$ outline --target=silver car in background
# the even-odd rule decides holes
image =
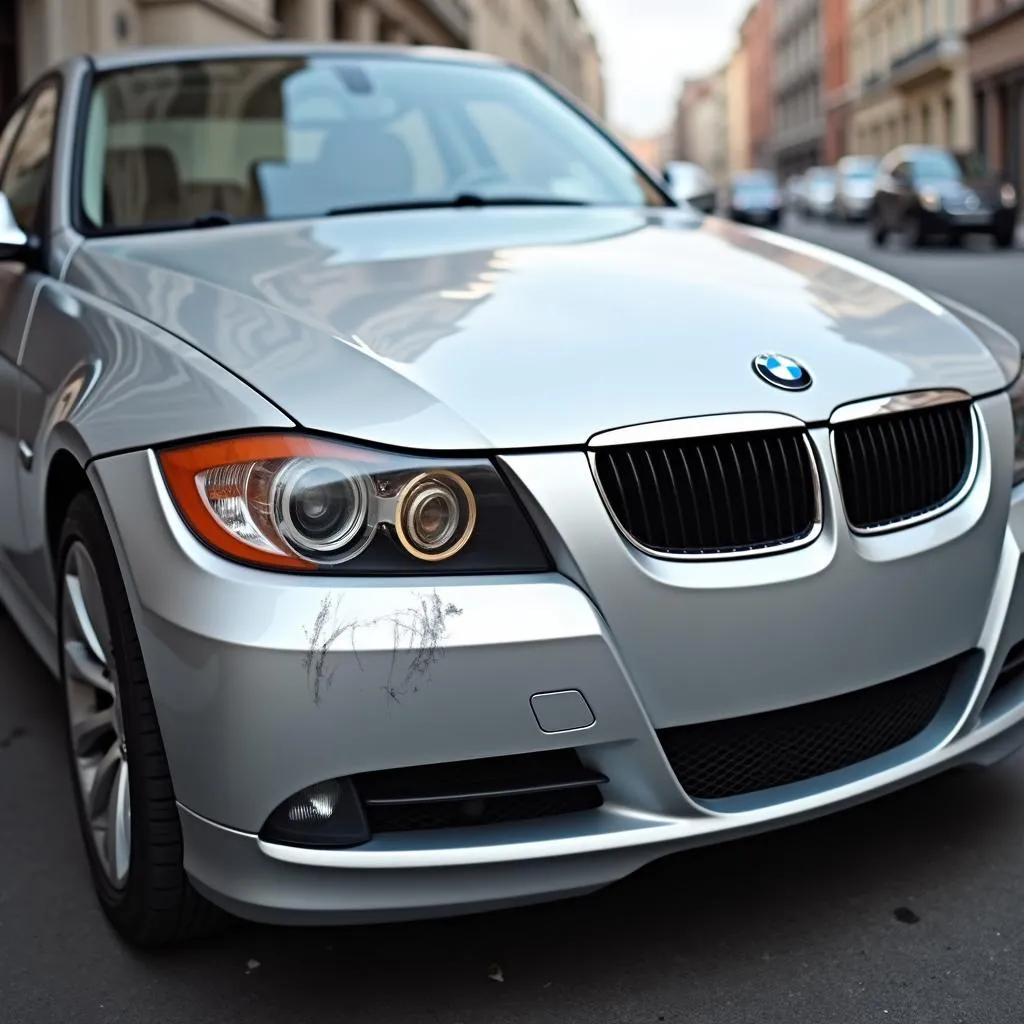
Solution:
[[[1024,393],[1018,344],[984,317],[816,246],[679,209],[623,149],[538,77],[463,51],[291,46],[123,53],[73,59],[38,79],[0,131],[0,599],[63,688],[75,804],[95,891],[108,918],[129,942],[150,946],[194,937],[234,915],[274,923],[358,923],[479,911],[593,891],[664,855],[809,819],[958,766],[991,764],[1024,743]]]
[[[865,221],[869,218],[876,191],[875,179],[880,161],[876,157],[854,156],[847,156],[840,160],[836,168],[836,188],[834,210],[836,218],[844,222]]]
[[[806,216],[816,219],[829,219],[834,215],[837,190],[837,177],[835,169],[830,167],[812,167],[805,174],[802,185],[802,208]]]
[[[664,171],[669,193],[676,202],[689,204],[706,214],[716,213],[717,201],[717,187],[713,178],[701,167],[695,163],[683,161],[673,161],[668,164]]]

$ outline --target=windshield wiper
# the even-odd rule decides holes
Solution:
[[[578,207],[594,205],[588,201],[551,197],[523,196],[486,197],[475,194],[465,193],[452,198],[413,200],[347,206],[334,208],[327,211],[326,216],[341,216],[351,214],[454,208],[507,207],[518,206],[553,206]]]

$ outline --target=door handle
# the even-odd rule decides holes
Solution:
[[[31,471],[34,459],[34,454],[30,445],[25,440],[19,440],[18,445],[18,450],[19,458],[26,471]]]

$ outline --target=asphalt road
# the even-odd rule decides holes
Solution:
[[[0,621],[0,1023],[149,1021],[158,1024],[337,1022],[348,1024],[461,1024],[667,1022],[706,1024],[906,1022],[910,1024],[997,1024],[1020,1021],[1024,932],[1024,761],[1020,756],[985,773],[948,775],[871,805],[779,833],[666,859],[602,893],[562,904],[438,923],[341,930],[281,930],[247,926],[195,947],[143,957],[118,944],[93,901],[75,827],[61,738],[61,703],[58,691],[7,622]],[[1024,336],[1024,253],[869,252],[862,231],[800,226],[799,232],[974,305]]]

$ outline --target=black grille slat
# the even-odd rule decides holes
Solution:
[[[731,719],[659,730],[658,735],[668,760],[682,788],[695,800],[720,800],[803,781],[863,762],[915,739],[934,720],[945,699],[961,659],[956,658],[900,678],[851,693],[790,708]]]
[[[594,468],[610,509],[623,530],[639,544],[660,553],[681,555],[743,553],[797,541],[811,534],[818,522],[818,503],[814,459],[804,433],[796,430],[709,436],[597,450]]]
[[[847,518],[852,528],[866,530],[893,526],[936,510],[951,501],[964,485],[972,462],[974,439],[970,402],[958,402],[941,406],[917,409],[843,424],[834,428],[837,469]]]

